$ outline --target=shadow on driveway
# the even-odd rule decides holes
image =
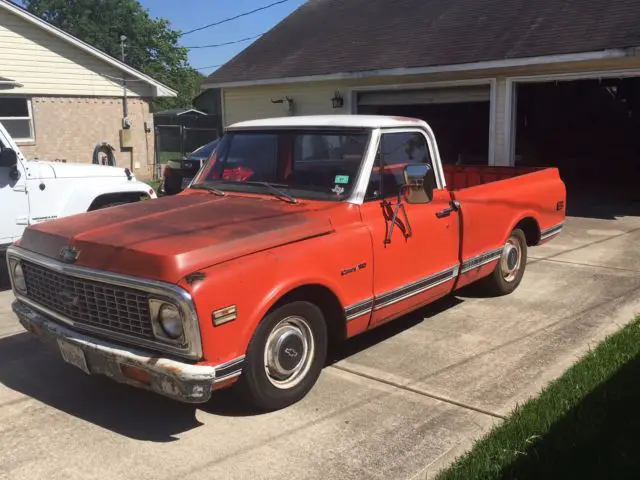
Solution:
[[[177,435],[204,425],[195,417],[198,409],[213,415],[228,416],[250,416],[258,414],[244,406],[234,389],[215,392],[212,400],[208,404],[194,406],[170,400],[157,394],[117,383],[105,377],[86,375],[76,368],[65,363],[56,352],[52,352],[27,332],[0,339],[0,384],[66,413],[124,436],[135,439],[156,442],[170,442],[178,440]],[[449,308],[462,302],[455,297],[450,296],[412,314],[389,323],[344,343],[329,353],[328,365],[344,359],[402,332]],[[24,399],[19,399],[8,403],[17,403]]]
[[[561,419],[552,425],[547,434],[535,441],[519,459],[504,469],[499,477],[506,479],[607,478],[640,478],[640,409],[640,358],[636,357],[618,370],[615,374],[587,395],[581,402]]]
[[[430,318],[458,305],[464,301],[456,296],[450,295],[429,305],[409,314],[357,336],[345,342],[334,347],[328,354],[328,359],[327,363],[330,365],[339,362],[388,339],[400,333],[428,320]],[[463,288],[459,291],[462,295]]]
[[[8,269],[6,259],[2,257],[0,260],[0,293],[11,289],[10,281],[8,273]]]
[[[38,340],[26,332],[0,339],[0,384],[59,410],[119,434],[135,439],[156,442],[170,442],[179,439],[175,436],[203,425],[196,417],[198,407],[213,415],[236,416],[247,416],[253,414],[240,406],[234,391],[215,392],[211,402],[201,406],[189,405],[167,399],[159,395],[115,382],[105,377],[86,375],[74,367],[66,364],[59,356],[42,345]]]

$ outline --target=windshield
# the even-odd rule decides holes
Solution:
[[[214,141],[209,143],[205,145],[200,147],[192,152],[189,156],[189,158],[209,158],[211,155],[219,140]]]
[[[323,200],[342,200],[348,197],[354,186],[371,135],[368,131],[357,130],[351,131],[343,129],[339,131],[262,131],[232,132],[223,137],[217,151],[194,180],[193,185],[204,184],[214,185],[219,190],[263,193],[268,190],[260,182],[270,184],[294,197]]]

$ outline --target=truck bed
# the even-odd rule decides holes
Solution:
[[[461,238],[461,263],[467,262],[492,251],[499,252],[510,232],[525,219],[525,226],[520,225],[530,236],[528,240],[532,246],[545,238],[544,233],[561,226],[565,216],[564,205],[566,193],[557,168],[533,168],[457,166],[444,166],[445,174],[451,196],[460,203],[459,217]],[[463,270],[458,286],[463,286],[471,280]],[[486,267],[480,267],[480,275],[489,274],[492,267],[490,262]]]
[[[452,165],[443,165],[443,168],[448,189],[451,191],[457,191],[479,185],[512,178],[537,171],[543,170],[543,168],[537,167],[516,167],[476,166]]]

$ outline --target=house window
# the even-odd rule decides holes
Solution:
[[[15,141],[34,141],[34,133],[32,109],[30,100],[26,98],[14,97],[0,97],[0,122]]]

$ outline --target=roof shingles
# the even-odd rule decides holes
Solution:
[[[206,83],[213,84],[401,68],[438,66],[507,59],[587,52],[640,46],[640,1],[636,0],[310,0],[209,77]]]

